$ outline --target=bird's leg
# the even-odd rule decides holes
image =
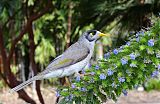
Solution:
[[[74,74],[74,77],[80,76],[81,77],[92,75],[90,73],[86,73],[84,74],[77,72]]]
[[[75,72],[74,77],[81,76],[79,77],[84,77],[85,74],[79,73],[80,72]]]
[[[64,86],[71,86],[71,83],[68,77],[65,77],[65,81]]]
[[[79,72],[75,72],[74,75],[74,77],[80,76],[80,73]]]
[[[70,86],[71,85],[70,81],[68,77],[62,77],[64,78],[60,78],[60,83],[64,86]]]
[[[70,82],[68,77],[62,77],[64,78],[60,78],[60,82],[61,82],[63,86],[71,86]],[[60,76],[63,75],[64,69],[63,71]]]

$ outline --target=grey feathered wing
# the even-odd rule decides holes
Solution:
[[[90,52],[89,48],[83,45],[78,43],[77,41],[76,43],[72,45],[60,56],[55,59],[47,66],[46,70],[44,70],[41,74],[43,75],[55,70],[60,70],[60,69],[74,64],[83,60],[88,56]]]
[[[62,70],[60,69],[74,64],[80,61],[81,61],[87,57],[90,51],[89,48],[77,42],[76,43],[72,45],[61,55],[56,58],[48,65],[46,69],[37,75],[26,81],[10,90],[10,92],[18,91],[22,89],[26,86],[30,84],[34,81],[36,80],[40,80],[44,78],[43,77],[44,75],[49,73],[55,70]]]

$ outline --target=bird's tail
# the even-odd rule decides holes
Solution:
[[[9,91],[11,93],[16,92],[22,89],[33,82],[33,81],[38,80],[40,80],[40,76],[35,76],[30,79],[24,82],[17,86],[13,88]]]

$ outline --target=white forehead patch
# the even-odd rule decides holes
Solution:
[[[97,31],[95,35],[97,35],[101,33],[100,31]]]

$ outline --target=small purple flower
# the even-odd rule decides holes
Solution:
[[[86,88],[82,87],[80,90],[84,92],[86,91]]]
[[[92,76],[95,75],[95,72],[90,72],[90,73]]]
[[[122,52],[124,48],[124,46],[120,46],[119,51],[120,52]]]
[[[137,36],[136,41],[139,42],[140,40],[139,36],[138,38]]]
[[[130,42],[127,42],[126,45],[129,46],[130,46]]]
[[[156,53],[156,58],[160,58],[160,54],[158,53]]]
[[[131,53],[130,55],[130,59],[135,60],[136,57],[135,54]]]
[[[73,99],[73,95],[71,95],[73,94],[69,95],[69,100],[72,100]]]
[[[111,86],[114,87],[115,87],[115,83],[112,83]]]
[[[119,77],[118,79],[120,83],[121,83],[125,82],[125,78],[123,77]]]
[[[126,70],[126,73],[128,74],[132,73],[128,70]]]
[[[73,99],[73,95],[72,94],[68,96],[64,99],[67,101],[69,101]]]
[[[113,74],[114,72],[110,69],[109,68],[107,72],[108,76],[114,75]]]
[[[114,49],[113,52],[116,56],[119,52],[117,49]]]
[[[104,54],[104,58],[107,59],[110,57],[110,52]]]
[[[131,71],[127,70],[126,69],[126,74],[127,72],[128,76],[131,76],[132,75]]]
[[[134,31],[130,31],[130,34],[133,35],[134,35],[135,32]]]
[[[77,83],[78,82],[81,80],[80,76],[77,76],[76,79]]]
[[[92,77],[90,80],[90,83],[94,83],[94,79]]]
[[[114,64],[114,67],[117,68],[117,66],[118,65]]]
[[[153,62],[149,59],[144,59],[143,62],[146,63],[150,63]]]
[[[126,97],[128,93],[126,90],[122,90],[122,92]]]
[[[103,74],[100,74],[99,78],[103,80],[106,79],[106,75],[102,73]]]
[[[124,48],[124,46],[120,46],[120,48],[118,49],[123,50]]]
[[[136,37],[139,37],[139,32],[137,32],[136,35]]]
[[[155,40],[152,39],[148,40],[148,46],[152,47],[153,45],[154,47],[154,41]]]
[[[157,66],[158,70],[160,70],[160,64]]]
[[[75,84],[71,84],[71,86],[73,89],[76,88]]]
[[[121,61],[122,65],[124,65],[128,63],[128,62],[129,61],[124,58],[122,58]]]
[[[80,72],[83,74],[85,74],[85,70],[84,69]]]
[[[154,70],[156,71],[152,71],[154,72],[150,75],[153,77],[154,77],[158,76],[159,72],[160,71]]]
[[[69,101],[69,97],[68,95],[65,99],[65,101]]]
[[[96,65],[95,68],[97,70],[100,68],[99,65]]]
[[[56,91],[56,97],[59,97],[60,95],[59,91]]]
[[[92,68],[90,67],[92,66],[89,62],[88,67],[88,68]]]
[[[141,31],[140,33],[143,37],[145,35],[144,32],[145,31]]]
[[[137,65],[132,63],[131,62],[130,67],[137,67]]]

